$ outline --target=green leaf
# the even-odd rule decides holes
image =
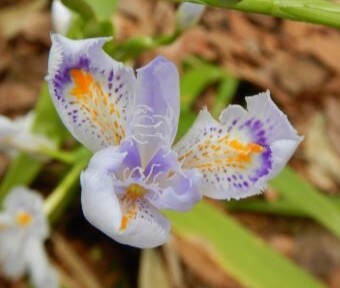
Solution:
[[[67,131],[62,123],[58,114],[57,113],[50,97],[47,84],[43,84],[41,88],[40,94],[38,99],[39,99],[36,105],[35,112],[36,116],[33,124],[32,131],[50,137],[56,144],[60,144],[61,140],[64,139],[70,135],[68,131]]]
[[[207,5],[215,7],[219,7],[238,10],[246,12],[263,14],[299,21],[311,22],[312,23],[327,25],[338,28],[340,27],[340,4],[333,1],[323,0],[242,0],[238,1],[224,0],[192,0],[189,2],[193,2]],[[186,0],[172,0],[175,2],[186,2]]]
[[[317,190],[293,170],[287,167],[276,178],[272,180],[270,184],[276,189],[288,200],[297,208],[311,217],[339,237],[340,237],[340,210],[338,206]]]
[[[239,85],[239,80],[235,77],[230,74],[226,74],[223,78],[221,82],[219,84],[217,93],[216,98],[212,112],[213,117],[218,117],[219,115],[232,100],[232,99],[236,93],[237,89]]]
[[[300,217],[309,217],[309,215],[302,211],[289,201],[284,199],[278,199],[274,201],[267,201],[262,199],[258,198],[240,201],[236,200],[232,200],[227,202],[227,206],[228,210],[233,211],[243,211],[259,213],[265,213],[285,216]]]
[[[187,111],[181,111],[180,116],[178,129],[176,137],[176,140],[178,140],[187,132],[194,122],[197,116],[198,115],[194,112],[190,110],[185,110]]]
[[[182,76],[181,79],[181,109],[186,110],[191,108],[196,99],[203,91],[208,85],[210,85],[224,77],[225,72],[218,67],[210,64],[201,64],[187,70]]]
[[[41,161],[38,160],[30,156],[23,153],[19,153],[16,157],[11,163],[1,183],[0,188],[0,204],[4,198],[9,190],[15,186],[20,185],[25,185],[29,183],[37,176],[41,169],[42,165]]]
[[[194,209],[187,213],[169,212],[164,212],[173,222],[173,226],[174,232],[184,237],[199,237],[203,239],[205,243],[210,243],[209,247],[214,250],[213,254],[222,268],[245,286],[251,288],[299,288],[303,287],[314,288],[326,287],[316,280],[310,275],[298,267],[289,260],[280,255],[269,247],[257,237],[253,235],[237,223],[230,217],[207,203],[201,201]]]
[[[92,9],[92,10],[98,19],[110,19],[114,12],[117,10],[118,2],[117,0],[84,0]],[[78,0],[75,1],[78,3]]]
[[[61,0],[62,3],[71,10],[75,12],[80,15],[82,19],[86,22],[96,18],[96,17],[95,13],[93,9],[86,1],[82,0]]]

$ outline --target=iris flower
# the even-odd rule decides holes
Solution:
[[[40,195],[24,187],[18,187],[10,191],[3,204],[4,211],[0,212],[0,261],[2,272],[8,277],[14,279],[21,277],[27,272],[29,273],[33,284],[38,288],[54,288],[58,287],[58,279],[55,271],[49,263],[44,247],[44,242],[49,234],[49,230],[47,222],[43,212],[43,201]]]
[[[186,211],[204,196],[217,199],[241,198],[260,193],[266,187],[267,181],[275,176],[284,166],[302,139],[290,124],[285,116],[272,101],[268,92],[247,98],[248,111],[237,105],[231,105],[221,113],[220,121],[216,121],[205,108],[201,111],[193,126],[181,140],[173,146],[179,119],[179,75],[174,64],[162,57],[157,57],[147,65],[137,70],[136,76],[132,69],[112,59],[101,49],[107,38],[79,40],[71,40],[53,33],[47,78],[52,99],[63,122],[75,138],[94,153],[87,168],[81,175],[82,193],[81,197],[83,212],[88,221],[110,237],[118,242],[142,248],[156,247],[167,241],[170,229],[170,223],[158,210],[163,209]]]

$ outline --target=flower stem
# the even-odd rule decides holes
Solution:
[[[340,4],[331,1],[321,0],[242,0],[238,1],[228,0],[190,0],[190,2],[204,4],[210,6],[232,9],[247,12],[264,14],[276,17],[285,18],[297,21],[302,21],[331,26],[336,28],[340,28]],[[183,0],[169,0],[175,2],[187,2]]]
[[[71,201],[77,190],[71,188],[74,188],[75,184],[79,182],[79,177],[81,172],[86,166],[89,160],[90,154],[87,150],[83,150],[83,154],[82,157],[76,158],[80,160],[75,162],[71,169],[64,178],[61,182],[55,189],[47,198],[44,203],[44,211],[45,215],[49,218],[50,222],[54,223],[59,217],[69,203]]]
[[[70,164],[74,163],[77,158],[77,154],[78,150],[76,151],[69,152],[61,150],[58,150],[46,148],[41,148],[43,149],[39,149],[39,153],[43,155],[47,156],[55,160],[58,160],[66,164]]]

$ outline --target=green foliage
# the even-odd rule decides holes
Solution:
[[[271,181],[271,185],[279,191],[282,196],[291,202],[293,206],[305,213],[335,234],[340,238],[340,210],[338,206],[317,190],[300,176],[293,170],[287,167],[279,175]]]
[[[92,20],[96,18],[95,11],[94,13],[93,9],[86,1],[82,0],[61,0],[62,3],[71,10],[75,12],[79,15],[80,15],[82,19],[86,22]]]
[[[185,133],[190,128],[197,116],[195,112],[191,109],[193,105],[197,99],[208,86],[216,84],[218,88],[214,106],[211,113],[216,116],[230,103],[237,89],[239,82],[236,78],[226,71],[212,64],[195,59],[188,60],[187,66],[184,72],[181,76],[181,111],[178,131],[176,139],[180,139]]]
[[[98,19],[109,19],[112,15],[117,9],[118,1],[116,0],[82,0],[85,2],[91,7],[94,13]],[[79,0],[73,0],[77,3],[79,3]]]
[[[85,38],[105,36],[112,36],[113,30],[111,19],[112,14],[116,11],[117,7],[117,1],[113,0],[100,0],[96,1],[84,0],[62,0],[63,4],[71,10],[77,14],[70,28],[68,33],[71,38]]]
[[[245,0],[237,1],[223,0],[191,0],[190,2],[203,4],[215,7],[219,7],[238,10],[246,12],[264,14],[298,21],[302,21],[331,26],[336,28],[340,28],[340,4],[333,1],[323,0]],[[187,2],[184,0],[172,0],[176,2]]]
[[[244,285],[250,288],[260,288],[273,287],[277,288],[326,287],[311,276],[299,268],[289,260],[283,257],[269,247],[257,237],[243,228],[227,215],[219,211],[205,202],[200,202],[194,209],[187,213],[169,212],[164,213],[173,221],[173,228],[176,233],[187,239],[195,238],[199,237],[211,253],[214,258],[225,271],[234,277]]]

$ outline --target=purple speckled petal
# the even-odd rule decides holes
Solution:
[[[83,212],[87,220],[93,225],[110,237],[120,243],[142,248],[151,248],[162,244],[167,241],[169,235],[170,227],[169,221],[158,212],[152,205],[142,198],[132,198],[125,194],[126,187],[117,187],[117,185],[126,184],[117,179],[118,175],[122,176],[122,170],[137,159],[134,154],[134,146],[128,141],[124,141],[121,147],[109,147],[95,153],[90,162],[86,170],[82,173],[81,178],[82,193],[81,198]],[[127,155],[128,151],[131,155]]]
[[[267,92],[251,97],[247,97],[248,111],[237,105],[231,105],[221,113],[220,123],[213,119],[205,109],[201,112],[193,126],[180,142],[176,144],[174,150],[179,154],[179,160],[183,162],[183,168],[197,168],[203,175],[203,180],[200,186],[200,191],[205,195],[212,198],[223,199],[233,198],[237,199],[260,193],[266,186],[268,181],[278,174],[287,162],[302,139],[296,132],[285,116],[273,102]]]
[[[179,76],[175,65],[162,57],[157,57],[146,66],[137,70],[137,81],[136,96],[133,111],[128,124],[129,130],[129,135],[133,135],[140,142],[147,143],[149,142],[153,145],[152,152],[158,151],[154,145],[158,147],[162,146],[169,148],[173,143],[177,130],[179,115]],[[145,152],[142,150],[146,147],[140,147],[142,158],[150,158],[144,161],[148,162],[154,154],[149,151]],[[142,156],[147,153],[147,157]]]
[[[89,222],[108,236],[120,243],[142,248],[151,248],[162,244],[167,241],[170,229],[170,224],[168,220],[162,216],[159,212],[143,199],[138,199],[132,202],[118,196],[115,191],[113,178],[107,175],[98,173],[96,170],[90,169],[84,171],[81,178],[82,188],[82,206],[85,217]]]
[[[120,233],[113,238],[120,243],[142,248],[151,248],[159,246],[168,241],[171,225],[168,219],[167,219],[145,199],[140,198],[129,208],[131,209],[125,211],[125,215],[127,220],[127,224],[125,229],[121,229]],[[123,206],[124,206],[124,199],[120,199]]]
[[[52,99],[63,122],[77,140],[94,152],[110,145],[117,145],[126,133],[126,121],[128,110],[135,96],[136,79],[131,69],[112,59],[102,50],[102,46],[109,38],[100,38],[81,40],[71,40],[57,34],[52,34],[52,46],[49,59],[47,80]]]

